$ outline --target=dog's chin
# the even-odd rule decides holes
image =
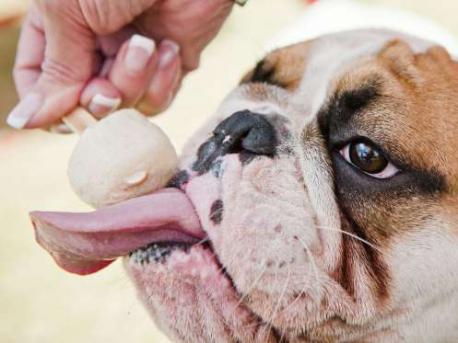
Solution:
[[[175,341],[192,342],[213,342],[216,336],[220,342],[278,342],[277,336],[272,327],[250,309],[243,297],[237,290],[233,280],[225,267],[221,262],[210,241],[206,241],[193,245],[184,245],[176,243],[155,244],[136,251],[124,259],[125,265],[129,274],[134,281],[140,297],[156,324]]]
[[[290,186],[281,183],[293,182],[302,196],[291,197],[290,191],[284,203],[289,209],[289,220],[307,221],[311,218],[294,218],[300,204],[294,204],[295,199],[303,202],[305,191],[293,158],[274,162],[267,158],[258,158],[246,166],[236,155],[226,157],[218,167],[218,172],[211,172],[191,179],[183,188],[195,206],[203,228],[209,234],[207,239],[195,245],[177,245],[169,243],[157,244],[138,250],[125,259],[125,265],[137,288],[140,296],[157,325],[176,341],[213,342],[216,336],[220,342],[278,342],[282,334],[281,326],[294,321],[294,307],[303,301],[295,298],[305,290],[303,282],[310,274],[294,264],[307,265],[309,251],[304,251],[303,242],[297,231],[303,231],[303,226],[294,227],[286,236],[282,229],[289,224],[283,222],[281,188]],[[280,314],[285,307],[290,304],[288,318]],[[298,207],[291,210],[291,202]],[[271,203],[278,208],[272,208]]]
[[[125,260],[128,272],[134,281],[144,304],[158,326],[174,340],[192,342],[212,342],[215,336],[222,342],[242,341],[246,342],[255,341],[276,342],[268,325],[264,324],[263,320],[251,311],[237,292],[231,278],[226,272],[209,244],[194,245],[187,250],[177,249],[170,254],[166,261],[156,262],[140,263],[131,257]]]

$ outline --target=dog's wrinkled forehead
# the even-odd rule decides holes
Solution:
[[[315,40],[300,43],[273,51],[258,63],[255,68],[243,78],[241,87],[231,94],[222,105],[218,113],[235,111],[242,108],[252,110],[254,109],[268,113],[285,111],[286,107],[290,117],[295,111],[293,106],[297,105],[296,110],[300,111],[300,118],[306,123],[308,119],[313,118],[325,103],[333,87],[333,83],[342,75],[353,68],[356,64],[379,53],[390,40],[401,38],[408,43],[414,53],[423,52],[434,44],[417,38],[389,31],[377,30],[365,30],[344,32],[321,37]],[[262,85],[276,86],[276,89],[263,87]]]

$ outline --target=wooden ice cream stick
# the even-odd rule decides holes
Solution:
[[[76,109],[71,112],[62,119],[65,124],[74,132],[81,135],[87,127],[91,126],[97,123],[96,118],[90,114],[87,110],[81,107],[77,107]]]

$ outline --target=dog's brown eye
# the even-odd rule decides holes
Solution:
[[[350,159],[352,163],[363,171],[370,174],[376,174],[381,172],[387,167],[388,163],[387,159],[382,155],[380,151],[373,146],[367,143],[363,142],[350,143]]]
[[[375,145],[367,141],[357,140],[358,141],[351,142],[340,151],[341,155],[350,163],[361,170],[363,172],[373,177],[383,179],[391,177],[398,173],[399,171],[384,155]]]

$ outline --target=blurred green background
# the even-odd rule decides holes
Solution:
[[[39,131],[18,132],[6,128],[4,122],[8,112],[17,100],[11,78],[15,47],[18,35],[18,25],[3,25],[0,19],[0,343],[28,342],[65,343],[82,342],[168,342],[154,327],[136,298],[135,294],[119,262],[94,276],[78,277],[60,271],[46,253],[36,245],[27,215],[31,209],[50,210],[83,210],[88,208],[78,200],[69,187],[66,176],[66,165],[77,138],[73,136],[59,136]],[[305,0],[252,0],[246,8],[235,10],[221,33],[205,52],[200,69],[188,77],[176,100],[168,111],[154,119],[169,135],[178,149],[215,109],[224,96],[234,87],[242,74],[246,71],[266,52],[262,48],[272,35],[292,21],[305,10]],[[388,4],[412,10],[436,20],[458,36],[458,1],[412,0],[367,0],[364,2]],[[21,0],[0,0],[0,18],[15,9]]]

